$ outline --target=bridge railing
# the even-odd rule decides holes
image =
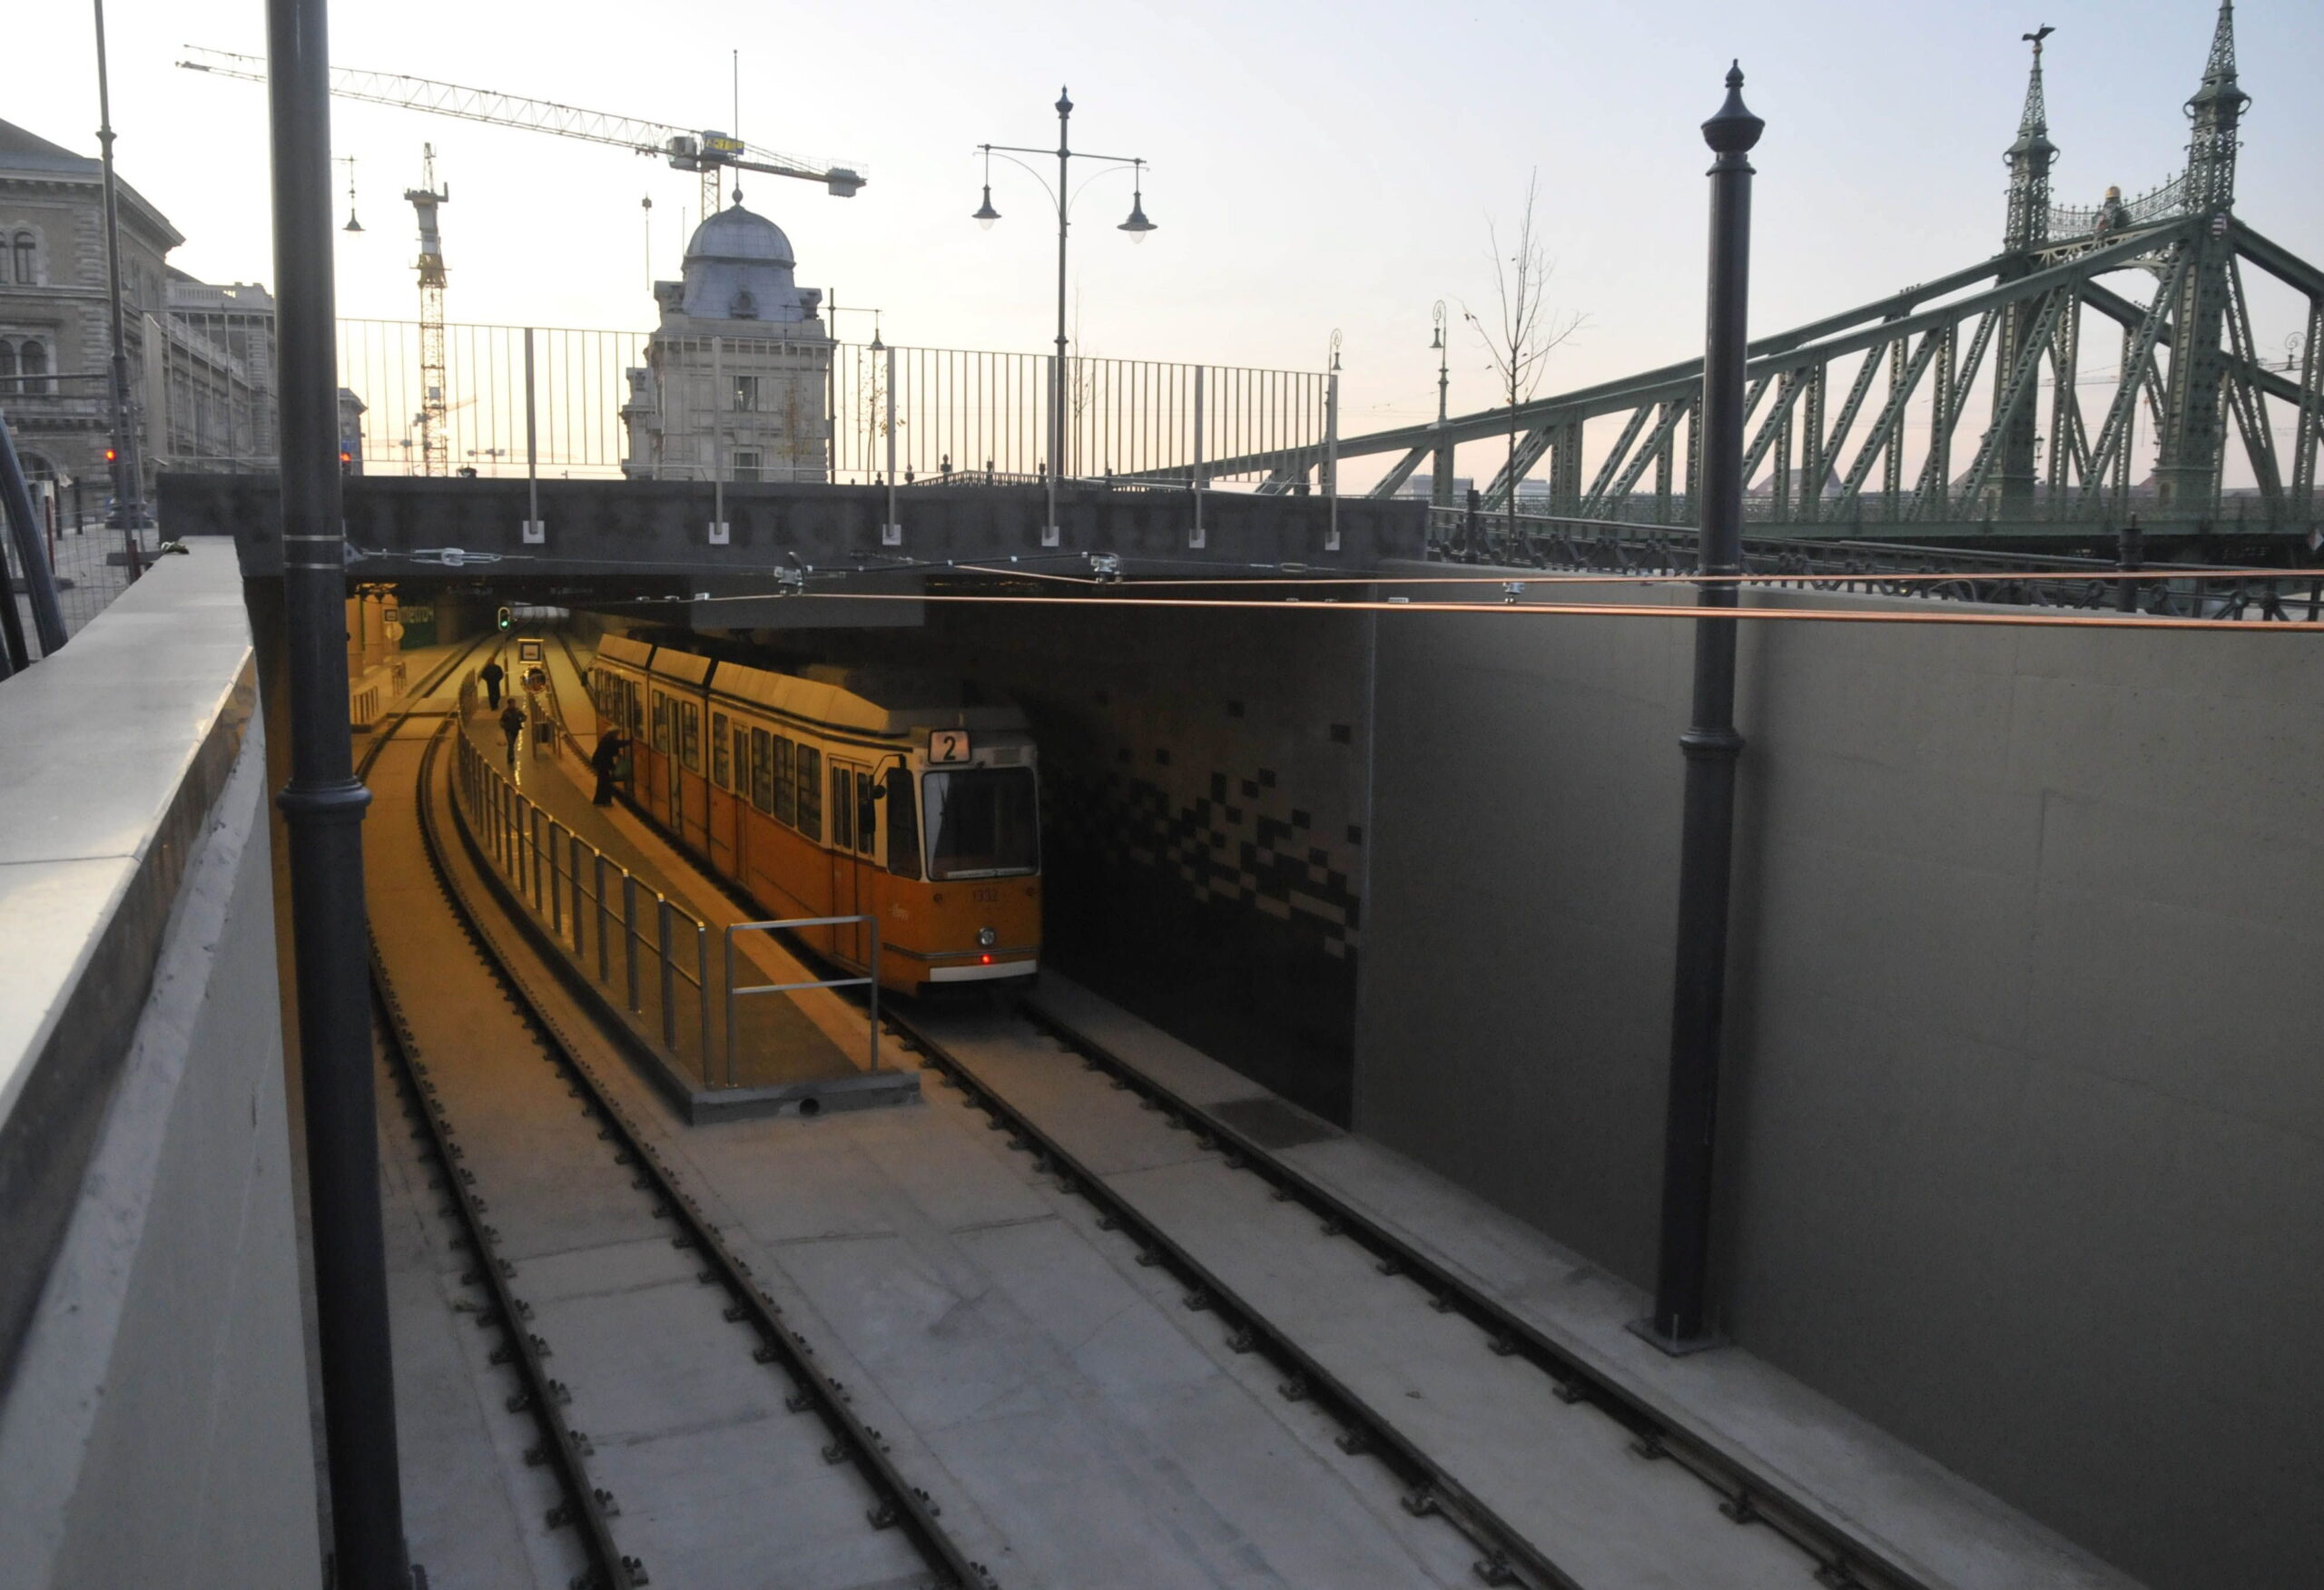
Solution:
[[[2122,564],[2107,560],[1835,540],[1745,535],[1744,571],[1783,587],[2007,605],[2118,611],[2152,615],[2314,623],[2324,620],[2324,576],[2174,565],[2166,576],[2150,567],[2132,580]],[[1648,576],[1688,574],[1699,567],[1699,536],[1695,528],[1519,514],[1513,533],[1507,516],[1435,508],[1431,514],[1429,559],[1489,567]]]
[[[1049,473],[1055,356],[826,340],[819,323],[733,322],[740,334],[677,339],[632,331],[452,323],[437,351],[418,322],[343,318],[338,324],[341,448],[350,473],[839,483],[1041,480]],[[1323,447],[1329,423],[1327,378],[1320,372],[1074,356],[1064,361],[1062,476],[1087,479],[1189,472],[1206,458],[1261,456]],[[271,330],[231,314],[177,317],[168,330],[172,357],[145,399],[159,420],[156,459],[166,468],[236,471],[276,466]],[[1264,467],[1205,476],[1212,482],[1263,476]]]

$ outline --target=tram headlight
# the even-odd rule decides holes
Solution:
[[[980,948],[990,949],[997,943],[997,934],[994,928],[990,927],[980,928],[977,935],[977,941]]]

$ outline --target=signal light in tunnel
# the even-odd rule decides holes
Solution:
[[[512,627],[513,617],[511,609],[505,605],[499,607],[497,612],[497,623],[498,630],[507,631]]]

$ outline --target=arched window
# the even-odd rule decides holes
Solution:
[[[47,350],[42,342],[28,339],[21,347],[21,367],[23,375],[27,378],[46,377],[49,368]],[[24,383],[25,391],[45,393],[51,390],[51,384],[45,380],[28,380]]]
[[[15,388],[11,378],[18,374],[17,358],[15,344],[0,338],[0,382],[9,382],[0,386],[0,396],[14,395]]]
[[[34,262],[35,242],[33,233],[27,231],[19,231],[13,240],[14,280],[18,284],[30,285],[35,282]]]

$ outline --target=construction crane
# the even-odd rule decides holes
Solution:
[[[449,475],[448,373],[444,302],[446,271],[438,221],[438,207],[448,201],[448,182],[438,191],[432,143],[423,143],[423,170],[420,188],[407,190],[403,197],[414,206],[419,227],[419,252],[417,263],[420,299],[419,322],[422,408],[414,419],[419,438],[418,473],[423,476]]]
[[[690,131],[637,119],[400,74],[334,67],[330,71],[331,93],[339,97],[444,115],[496,126],[518,128],[620,147],[666,160],[673,168],[700,173],[704,218],[719,211],[723,171],[749,172],[822,182],[834,197],[852,197],[868,181],[858,167],[767,150],[717,131]],[[259,83],[266,80],[264,59],[188,44],[181,68]]]

